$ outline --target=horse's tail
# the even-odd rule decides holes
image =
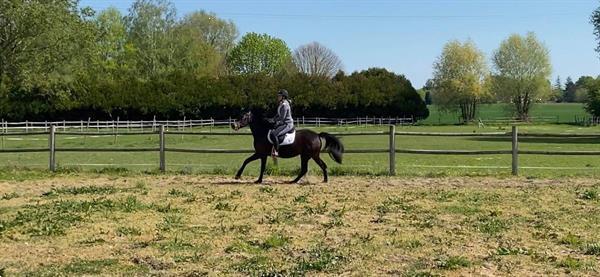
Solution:
[[[325,140],[325,145],[324,149],[327,150],[331,158],[336,162],[340,164],[342,163],[342,158],[344,151],[344,147],[340,140],[336,137],[328,133],[324,132],[320,133],[319,132],[319,137],[324,138]]]

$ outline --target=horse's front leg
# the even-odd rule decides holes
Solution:
[[[243,163],[241,167],[238,171],[235,177],[235,179],[240,179],[243,172],[247,164],[253,161],[258,159],[259,157],[260,156],[256,153],[254,153],[254,154],[246,159]]]
[[[262,183],[264,171],[265,171],[266,164],[267,160],[267,156],[263,156],[259,158],[261,159],[261,165],[259,178],[258,179],[255,183]]]

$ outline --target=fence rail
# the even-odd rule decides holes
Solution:
[[[0,133],[17,132],[23,132],[27,133],[34,132],[49,132],[51,126],[56,126],[57,130],[78,130],[81,132],[108,130],[112,132],[116,132],[120,130],[128,130],[126,131],[140,129],[142,133],[146,129],[154,132],[158,131],[159,126],[164,126],[167,130],[175,128],[179,131],[183,131],[199,127],[209,127],[228,126],[235,121],[231,118],[227,119],[188,119],[184,117],[183,119],[173,120],[143,120],[133,121],[129,120],[123,121],[118,118],[115,120],[91,120],[93,119],[74,121],[34,121],[14,122],[0,121]],[[415,122],[414,118],[388,117],[368,117],[342,118],[310,117],[299,117],[294,119],[297,125],[311,126],[332,125],[342,126],[355,125],[386,125],[393,124],[397,125],[412,124]]]
[[[346,133],[332,132],[331,134],[339,136],[389,136],[388,148],[370,149],[346,149],[346,153],[358,154],[363,153],[389,153],[389,174],[395,176],[396,154],[458,155],[512,155],[512,175],[518,175],[519,167],[519,155],[565,155],[588,156],[600,156],[600,151],[567,151],[519,150],[519,137],[569,138],[600,138],[600,134],[554,134],[526,133],[518,134],[518,126],[512,126],[512,132],[463,133],[423,132],[396,132],[396,125],[389,125],[389,131],[369,132],[352,132]],[[51,125],[48,132],[12,133],[0,133],[0,136],[48,135],[48,148],[36,148],[0,149],[0,153],[30,153],[49,152],[49,163],[48,167],[50,171],[56,171],[56,152],[159,152],[159,169],[164,172],[167,167],[165,152],[184,153],[238,154],[255,152],[250,149],[198,149],[166,147],[166,135],[173,135],[250,136],[249,132],[230,133],[226,132],[200,132],[178,131],[167,131],[165,125],[156,126],[157,131],[122,133],[88,132],[57,131],[57,126]],[[396,136],[423,136],[454,137],[458,136],[471,137],[505,137],[511,139],[511,149],[483,150],[438,150],[416,149],[396,149]],[[62,135],[75,135],[82,136],[105,135],[158,135],[159,143],[157,147],[118,148],[78,148],[56,147],[56,137]]]

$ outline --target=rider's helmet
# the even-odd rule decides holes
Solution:
[[[277,95],[281,96],[285,99],[289,99],[289,95],[288,91],[284,89],[280,89],[277,94]]]

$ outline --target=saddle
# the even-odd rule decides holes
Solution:
[[[295,132],[295,128],[284,135],[279,136],[278,139],[280,142],[280,146],[293,144],[295,140],[296,131]],[[271,131],[273,130],[269,130],[268,135],[267,133],[267,138],[270,143],[273,144],[273,142],[271,139]]]

